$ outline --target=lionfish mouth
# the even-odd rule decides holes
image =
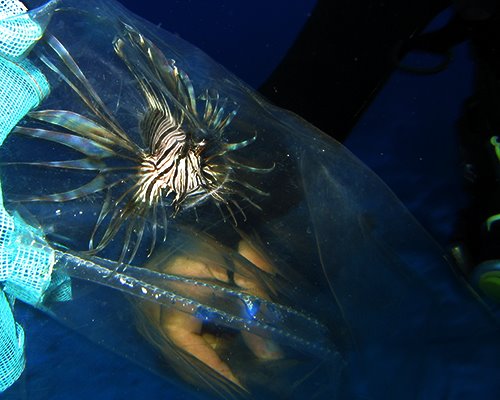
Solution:
[[[259,174],[270,172],[274,168],[258,168],[240,163],[228,155],[250,145],[257,139],[255,135],[236,143],[228,143],[223,134],[237,113],[237,104],[209,88],[197,95],[189,76],[176,66],[175,61],[167,58],[154,44],[131,26],[121,22],[122,34],[113,41],[114,51],[127,67],[146,103],[146,110],[140,120],[140,143],[133,141],[101,99],[69,52],[54,36],[46,35],[45,41],[57,57],[53,60],[43,53],[39,54],[41,61],[64,80],[85,105],[89,115],[84,115],[68,110],[44,110],[31,112],[28,116],[49,128],[19,126],[14,129],[15,133],[59,143],[78,151],[85,158],[73,160],[23,163],[49,168],[68,169],[95,172],[96,176],[88,182],[69,191],[25,197],[20,201],[64,202],[83,198],[98,192],[104,192],[102,205],[89,241],[89,251],[94,254],[106,248],[123,228],[123,244],[119,260],[131,262],[139,249],[146,229],[152,232],[148,255],[154,250],[158,235],[162,232],[162,240],[166,239],[167,219],[186,209],[195,208],[210,199],[220,210],[225,221],[226,215],[236,224],[236,214],[246,217],[239,201],[243,201],[256,208],[261,209],[250,197],[252,193],[262,197],[268,194],[236,177],[235,170]],[[116,167],[112,159],[126,161],[126,166]],[[117,171],[124,173],[124,177],[116,178]]]

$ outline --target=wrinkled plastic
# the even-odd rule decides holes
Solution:
[[[38,225],[58,252],[56,270],[74,277],[72,291],[74,300],[68,304],[45,303],[45,311],[102,344],[174,380],[176,375],[217,395],[226,397],[271,395],[288,398],[408,398],[408,392],[424,398],[432,374],[452,374],[439,343],[445,341],[458,352],[469,351],[482,337],[497,334],[497,324],[452,269],[441,251],[382,182],[341,145],[296,116],[271,105],[197,49],[171,34],[136,18],[112,1],[65,1],[53,16],[45,42],[36,47],[38,58],[33,60],[49,79],[53,91],[43,105],[8,138],[2,150],[2,179],[7,205]],[[118,123],[133,142],[146,148],[140,125],[151,106],[139,82],[150,82],[150,86],[168,88],[163,97],[176,117],[183,115],[185,125],[199,129],[188,132],[196,143],[208,142],[226,177],[212,192],[180,198],[166,192],[156,213],[146,207],[139,217],[133,210],[125,218],[112,220],[113,208],[100,221],[104,204],[127,208],[128,193],[106,183],[128,181],[131,171],[105,169],[120,166],[120,151],[61,123],[69,111],[110,126]],[[193,355],[178,336],[197,333],[225,364],[220,368]],[[166,78],[157,75],[140,47],[164,53]],[[220,111],[220,117],[201,118],[193,101]],[[74,87],[92,101],[85,103]],[[74,135],[71,140],[54,132]],[[124,56],[113,49],[117,42]],[[83,85],[75,64],[84,75]]]

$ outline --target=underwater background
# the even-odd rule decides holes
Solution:
[[[387,47],[391,42],[381,42],[377,49],[386,63],[369,59],[370,52],[355,46],[371,32],[356,29],[365,24],[368,14],[375,27],[377,17],[393,21],[398,15],[389,1],[382,9],[371,2],[355,2],[341,10],[340,6],[325,7],[326,1],[303,0],[290,2],[284,0],[240,2],[198,0],[158,2],[142,1],[120,1],[133,12],[194,44],[255,89],[259,89],[277,105],[290,109],[339,140],[381,177],[422,225],[446,249],[456,242],[461,213],[471,204],[470,195],[465,188],[463,162],[460,151],[457,126],[464,104],[474,90],[475,63],[467,40],[451,48],[453,55],[443,69],[431,74],[410,72],[439,64],[442,58],[411,50],[401,62],[409,69],[390,67]],[[26,332],[27,368],[14,389],[1,396],[7,399],[121,399],[148,398],[183,399],[211,397],[180,383],[174,385],[70,330],[30,307],[18,304],[15,313]],[[454,381],[445,391],[448,399],[498,399],[500,395],[500,366],[491,354],[500,354],[500,339],[491,336],[491,341],[478,343],[473,355],[449,354],[453,367],[461,370],[462,382]],[[287,73],[300,81],[301,75],[280,65],[308,22],[320,3],[323,8],[322,20],[329,17],[331,24],[350,29],[344,36],[333,35],[334,28],[321,25],[322,40],[316,35],[318,50],[302,51],[302,62],[312,69],[320,57],[330,53],[339,67],[332,71],[326,59],[312,82],[307,71],[302,75],[310,90],[300,93],[301,83],[297,83],[295,96],[290,97]],[[446,25],[453,17],[455,10],[437,3],[425,10],[419,22],[426,31],[434,31]],[[450,385],[436,372],[427,382],[429,393],[436,393],[435,388]],[[391,30],[380,19],[380,31]],[[384,369],[384,358],[376,368]]]

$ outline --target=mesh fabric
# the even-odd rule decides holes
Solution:
[[[25,361],[24,352],[24,333],[20,325],[15,322],[11,310],[11,305],[4,293],[0,290],[0,392],[4,391],[16,381],[24,370]]]
[[[5,292],[29,304],[38,304],[43,298],[44,292],[49,286],[51,279],[52,267],[54,263],[54,252],[42,239],[43,235],[22,220],[19,216],[14,216],[14,228],[7,242],[3,244],[1,251],[6,253],[5,261],[7,269],[11,271],[4,287]]]
[[[42,235],[25,223],[20,217],[11,217],[1,205],[0,210],[0,281],[5,282],[3,290],[19,299],[34,305],[40,301],[44,291],[49,286],[53,260],[53,252],[41,239]],[[16,62],[0,57],[0,145],[10,131],[28,111],[37,106],[40,102],[49,92],[49,85],[43,74],[26,59]],[[26,12],[25,8],[17,2],[8,3],[4,0],[0,0],[0,7],[5,6],[4,10],[0,11],[0,15],[8,15],[14,12]],[[0,52],[19,46],[15,43],[10,46],[0,46]],[[32,28],[27,26],[28,34]],[[11,52],[3,55],[12,56]],[[39,36],[31,39],[37,40]]]
[[[26,14],[27,9],[21,2],[9,0],[0,0],[0,53],[5,57],[12,59],[16,59],[22,56],[42,35],[43,31],[37,22],[33,21],[28,14]]]
[[[53,252],[40,238],[44,236],[29,226],[19,217],[13,218],[1,206],[0,211],[0,281],[5,281],[5,291],[27,303],[34,304],[39,302],[44,291],[50,283],[50,277],[53,261]],[[49,85],[42,73],[27,60],[15,62],[0,58],[0,144],[10,131],[29,110],[37,106],[43,98],[49,91]]]
[[[27,224],[17,215],[9,215],[4,208],[2,198],[0,185],[0,284],[3,284],[3,292],[0,288],[0,392],[4,391],[16,381],[24,369],[25,362],[24,353],[24,332],[20,325],[15,322],[12,312],[12,303],[7,300],[17,298],[31,304],[38,304],[43,298],[44,292],[50,285],[54,254],[50,247],[43,241],[41,233]],[[0,0],[0,146],[12,129],[26,113],[38,105],[49,92],[49,84],[41,72],[23,57],[42,35],[43,29],[26,12],[26,7],[18,0]],[[68,296],[63,291],[62,296]]]
[[[9,132],[28,111],[39,104],[39,102],[49,93],[49,85],[43,74],[26,59],[16,63],[5,59],[0,58],[0,145]]]

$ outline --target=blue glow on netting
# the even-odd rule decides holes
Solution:
[[[39,231],[24,222],[19,216],[15,215],[9,223],[9,228],[13,226],[13,230],[9,234],[9,238],[2,245],[0,249],[0,254],[3,254],[0,270],[5,269],[9,271],[9,275],[6,280],[4,286],[5,292],[26,303],[35,305],[42,301],[44,293],[49,286],[51,281],[52,268],[54,264],[54,252],[51,247],[47,245],[43,239],[43,234]],[[4,217],[0,212],[0,218]],[[4,227],[0,225],[0,230]]]
[[[28,60],[13,61],[9,59],[20,56],[39,39],[43,31],[41,27],[26,13],[26,8],[19,1],[12,1],[0,0],[0,16],[7,17],[0,21],[0,97],[0,144],[25,114],[38,105],[49,92],[49,83],[43,74]],[[39,302],[50,281],[54,256],[49,247],[39,238],[44,236],[28,225],[19,217],[9,215],[5,210],[2,203],[0,210],[0,281],[4,282],[4,290],[11,295],[28,303],[35,304]],[[23,13],[16,17],[15,13]]]
[[[28,111],[37,106],[40,102],[49,92],[49,85],[42,73],[27,60],[23,60],[19,62],[14,62],[0,58],[0,145],[11,130]]]
[[[14,321],[11,309],[11,305],[4,293],[0,290],[0,392],[4,391],[16,381],[22,373],[25,365],[24,348],[24,332],[19,324]]]

